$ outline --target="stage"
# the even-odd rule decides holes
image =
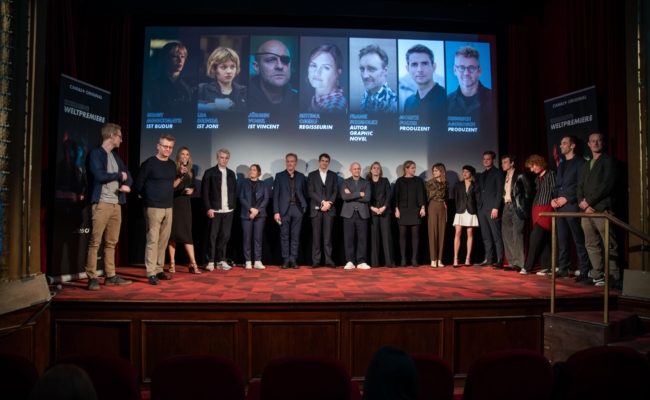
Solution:
[[[283,269],[271,265],[264,270],[246,270],[239,266],[229,271],[217,270],[196,275],[187,273],[187,267],[178,265],[172,279],[155,286],[147,284],[144,266],[118,267],[118,274],[135,282],[127,286],[102,286],[100,291],[85,290],[86,281],[65,283],[53,300],[51,310],[54,329],[53,345],[55,359],[70,354],[89,352],[118,355],[130,360],[139,368],[143,382],[148,382],[155,363],[171,355],[190,353],[212,353],[232,358],[240,365],[246,379],[258,377],[269,360],[283,355],[296,354],[327,355],[344,361],[354,377],[362,377],[373,352],[383,344],[392,344],[413,353],[435,353],[447,359],[458,379],[463,378],[470,363],[480,355],[502,348],[527,348],[542,352],[543,338],[543,313],[550,309],[551,278],[547,276],[524,275],[511,271],[474,266],[434,268],[428,266],[355,270],[302,267],[298,269]],[[557,279],[557,311],[599,310],[602,306],[603,288],[576,284],[572,278]],[[619,293],[613,290],[611,300],[615,304]]]

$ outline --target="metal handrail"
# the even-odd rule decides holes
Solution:
[[[650,236],[629,225],[608,213],[560,212],[542,212],[538,215],[542,217],[548,217],[552,218],[551,225],[552,238],[551,243],[552,248],[551,261],[551,306],[550,313],[555,314],[555,301],[556,293],[555,288],[556,276],[557,254],[556,218],[601,218],[605,219],[605,236],[603,241],[604,253],[604,277],[605,281],[604,290],[604,310],[603,321],[606,325],[609,321],[609,223],[611,222],[638,237],[645,242],[650,242]]]

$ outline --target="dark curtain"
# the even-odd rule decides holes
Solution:
[[[593,85],[597,87],[600,125],[607,138],[607,151],[625,164],[627,157],[624,39],[624,2],[616,0],[543,0],[526,12],[494,30],[504,32],[499,39],[499,46],[507,49],[500,53],[500,136],[501,150],[518,156],[520,169],[523,160],[532,153],[547,154],[543,100]],[[102,13],[92,12],[92,4],[77,0],[61,0],[49,3],[47,37],[46,71],[48,84],[43,115],[47,129],[43,134],[45,179],[43,221],[49,238],[55,232],[48,207],[53,191],[51,184],[53,168],[49,153],[54,154],[59,75],[64,73],[111,91],[111,120],[123,126],[127,139],[118,153],[129,163],[129,148],[135,155],[139,146],[138,132],[128,132],[127,128],[140,126],[131,118],[139,118],[139,105],[131,100],[132,86],[140,84],[140,60],[132,60],[132,46],[138,49],[141,44],[137,41],[143,28],[123,4],[111,14],[105,6]],[[128,262],[128,243],[126,234],[129,224],[125,221],[118,248],[117,261]],[[47,259],[47,240],[44,239],[42,256]],[[129,165],[132,171],[138,169],[134,159]]]
[[[76,0],[60,0],[48,3],[46,42],[46,76],[43,144],[43,209],[42,216],[45,236],[42,241],[42,271],[46,272],[46,266],[49,261],[49,250],[52,236],[56,233],[56,227],[52,227],[52,203],[54,188],[55,163],[57,132],[57,116],[60,80],[60,75],[65,74],[111,92],[110,121],[122,125],[125,141],[118,151],[121,158],[129,165],[129,144],[139,140],[139,135],[128,131],[131,115],[131,98],[130,87],[133,71],[131,67],[131,19],[129,15],[97,15],[92,10],[93,4]],[[124,223],[116,255],[116,264],[127,263],[128,245],[126,230],[129,225]],[[126,223],[127,210],[122,213]]]
[[[526,157],[535,152],[546,156],[547,141],[543,104],[544,100],[590,86],[595,84],[598,96],[598,116],[601,129],[607,136],[607,151],[624,163],[627,159],[625,76],[624,3],[613,0],[547,0],[542,15],[526,16],[523,20],[508,27],[507,50],[507,96],[505,101],[506,119],[500,126],[507,135],[507,151],[516,155],[522,164]]]

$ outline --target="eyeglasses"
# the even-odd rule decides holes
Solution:
[[[284,65],[289,65],[291,61],[291,57],[287,55],[280,55],[275,53],[269,52],[261,52],[259,53],[255,53],[256,58],[257,57],[266,56],[263,61],[269,63],[277,63],[278,61]]]
[[[474,73],[481,67],[472,65],[468,66],[460,65],[454,65],[454,67],[457,71],[461,73],[465,73],[467,71],[470,73]]]
[[[165,149],[173,149],[173,145],[164,145],[160,143],[158,145]]]

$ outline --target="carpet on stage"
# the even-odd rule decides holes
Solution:
[[[548,298],[551,290],[551,276],[524,275],[511,271],[472,266],[433,268],[427,266],[392,268],[379,267],[368,270],[345,270],[341,269],[301,267],[297,269],[282,269],[277,266],[269,266],[264,270],[245,270],[239,265],[228,271],[216,270],[196,275],[188,273],[186,267],[178,265],[171,281],[161,281],[156,287],[147,283],[144,266],[119,267],[116,272],[122,277],[133,280],[133,284],[124,286],[105,286],[100,277],[101,291],[86,291],[86,280],[65,283],[54,301],[121,301],[146,302],[271,303],[298,302],[302,303],[325,302],[367,302],[444,301]],[[577,284],[573,278],[557,278],[556,297],[590,297],[602,295],[603,288]]]

